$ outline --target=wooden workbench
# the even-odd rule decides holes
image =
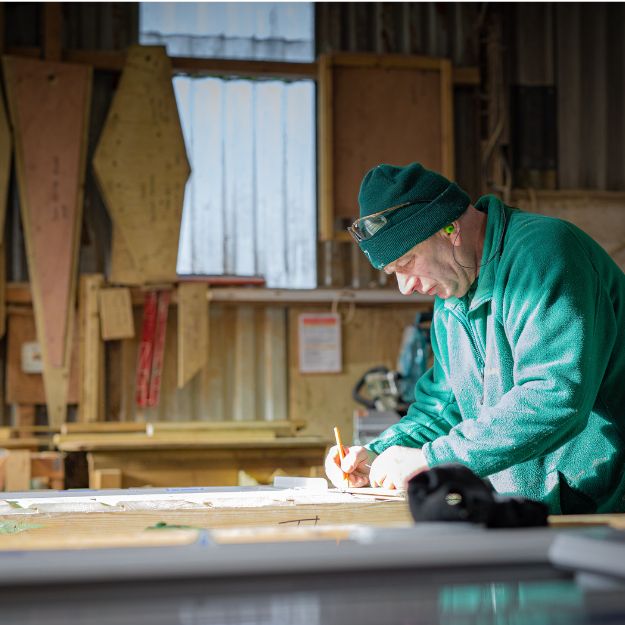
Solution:
[[[70,491],[9,495],[0,500],[0,551],[10,549],[109,547],[117,545],[134,546],[193,542],[201,530],[220,530],[223,542],[244,541],[270,536],[271,540],[293,537],[324,535],[330,530],[338,537],[342,528],[355,525],[386,526],[404,526],[412,523],[407,504],[402,496],[355,494],[333,490],[280,489],[267,487],[233,488],[136,489],[104,491]],[[265,528],[259,532],[249,533],[256,528]]]
[[[162,438],[137,433],[123,435],[60,436],[56,438],[57,449],[67,453],[86,452],[89,475],[89,487],[94,488],[111,488],[195,486],[239,486],[242,478],[249,483],[269,484],[277,473],[307,477],[324,476],[323,463],[328,442],[318,437],[281,437],[266,439],[241,439],[238,435],[227,437],[202,436],[200,432],[176,438],[171,432]]]

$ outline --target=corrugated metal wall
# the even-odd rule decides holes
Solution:
[[[556,168],[556,189],[625,190],[625,26],[625,6],[621,3],[519,3],[504,11],[507,19],[513,45],[507,52],[509,58],[509,83],[529,87],[554,87],[556,94],[555,117],[557,121]],[[549,111],[543,109],[532,112],[533,119],[525,119],[525,126],[533,125],[536,117],[543,116],[544,128],[548,131]],[[525,132],[527,128],[519,127],[516,134]]]
[[[475,3],[384,3],[373,2],[369,3],[316,3],[316,44],[318,53],[345,51],[357,52],[402,53],[450,58],[456,67],[477,66],[479,62],[479,33],[484,14],[482,5]],[[455,122],[456,180],[474,196],[479,195],[480,186],[479,147],[480,135],[479,126],[480,118],[478,89],[471,88],[456,88],[454,96]]]

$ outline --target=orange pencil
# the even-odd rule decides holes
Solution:
[[[345,456],[345,452],[342,443],[340,433],[338,427],[334,426],[334,431],[335,437],[339,452],[339,456],[342,462]],[[348,474],[343,472],[344,481],[348,482]]]

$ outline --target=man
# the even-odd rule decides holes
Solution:
[[[571,223],[510,208],[493,196],[484,196],[473,205],[464,191],[440,175],[414,163],[405,167],[380,165],[366,174],[359,193],[360,217],[349,230],[374,267],[396,275],[401,293],[435,295],[432,335],[434,366],[416,383],[415,400],[405,417],[365,447],[350,447],[342,463],[334,447],[326,460],[326,472],[335,485],[342,486],[344,470],[351,485],[401,488],[414,474],[443,463],[460,462],[491,483],[497,491],[543,501],[552,513],[625,512],[625,275],[596,242]]]

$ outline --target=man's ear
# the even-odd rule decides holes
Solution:
[[[461,236],[460,225],[458,221],[454,221],[442,229],[440,233],[445,239],[451,242],[451,244],[457,247],[461,244]]]

